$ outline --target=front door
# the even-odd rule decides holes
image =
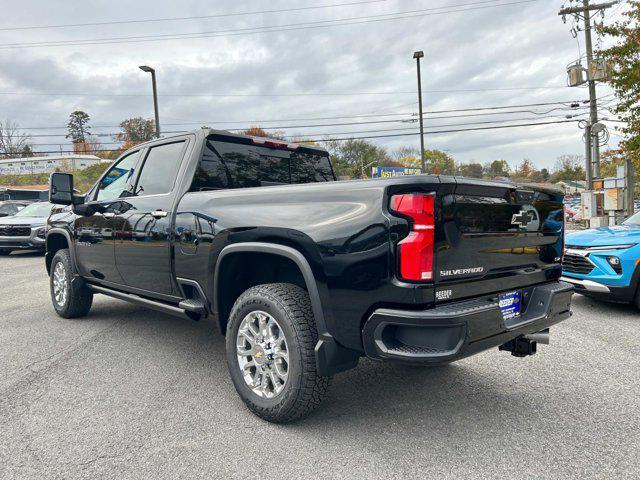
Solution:
[[[140,151],[135,151],[122,158],[112,167],[105,174],[94,191],[90,195],[89,200],[98,202],[105,207],[105,211],[86,217],[81,215],[74,221],[75,231],[75,251],[79,273],[83,276],[97,280],[119,284],[124,283],[115,265],[115,249],[114,232],[119,227],[118,218],[119,208],[113,203],[126,194],[134,178],[135,167],[140,155]]]
[[[175,196],[174,185],[186,146],[187,140],[181,140],[149,147],[133,191],[135,195],[125,198],[130,207],[124,214],[118,216],[122,221],[116,235],[115,255],[117,268],[124,282],[131,287],[160,295],[178,295],[173,285],[172,274],[171,231],[172,209]]]

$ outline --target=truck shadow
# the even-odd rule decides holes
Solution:
[[[228,374],[225,356],[225,339],[218,332],[214,320],[194,322],[122,303],[110,301],[97,303],[90,316],[95,321],[118,319],[114,326],[118,331],[114,335],[129,346],[119,343],[118,348],[141,349],[140,355],[152,358],[159,363],[169,362],[171,371],[198,381],[200,391],[189,395],[215,395],[227,414],[251,423],[258,430],[272,431],[284,428],[302,431],[313,437],[329,434],[350,435],[362,429],[364,425],[386,425],[398,435],[416,434],[417,427],[444,431],[454,423],[465,423],[470,430],[493,427],[507,428],[517,417],[537,418],[549,413],[553,406],[546,405],[534,386],[545,374],[527,364],[528,360],[515,360],[506,354],[492,351],[482,355],[493,356],[488,360],[467,360],[440,367],[422,367],[374,362],[363,358],[356,369],[336,375],[331,388],[320,409],[308,418],[291,425],[280,426],[261,421],[252,415],[237,396]],[[496,363],[513,362],[513,370],[496,370]],[[529,382],[528,374],[538,377]],[[407,430],[403,431],[399,424],[406,424]],[[506,371],[509,378],[500,377]],[[185,402],[194,401],[184,397]]]

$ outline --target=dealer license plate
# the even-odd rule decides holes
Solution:
[[[511,291],[499,295],[499,304],[502,314],[504,320],[514,319],[520,315],[521,305],[521,295],[519,291]]]

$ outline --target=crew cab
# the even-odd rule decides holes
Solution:
[[[68,206],[48,219],[46,263],[54,308],[64,318],[88,315],[94,294],[102,294],[195,320],[211,317],[225,338],[229,374],[240,397],[255,414],[271,422],[294,421],[318,406],[334,374],[355,367],[361,357],[423,365],[445,364],[496,346],[519,357],[535,353],[537,342],[547,340],[549,327],[569,317],[572,286],[560,281],[563,238],[562,195],[554,191],[450,176],[418,176],[336,182],[328,152],[316,146],[238,135],[223,131],[201,129],[190,133],[151,141],[126,151],[84,196],[74,194],[72,175],[53,173],[50,182],[50,201]]]

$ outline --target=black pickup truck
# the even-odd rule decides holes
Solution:
[[[288,422],[306,415],[321,402],[333,374],[355,367],[360,357],[425,365],[441,365],[496,346],[519,357],[535,353],[537,343],[548,339],[548,327],[569,317],[572,287],[560,281],[564,226],[562,195],[553,191],[458,177],[426,175],[355,181],[336,181],[328,153],[319,147],[203,129],[187,134],[147,142],[124,153],[85,196],[74,195],[72,175],[53,173],[50,183],[50,202],[64,205],[49,217],[46,240],[46,263],[54,308],[64,318],[88,315],[94,294],[102,294],[196,320],[211,316],[226,337],[227,361],[232,381],[243,401],[256,415],[273,422]]]

